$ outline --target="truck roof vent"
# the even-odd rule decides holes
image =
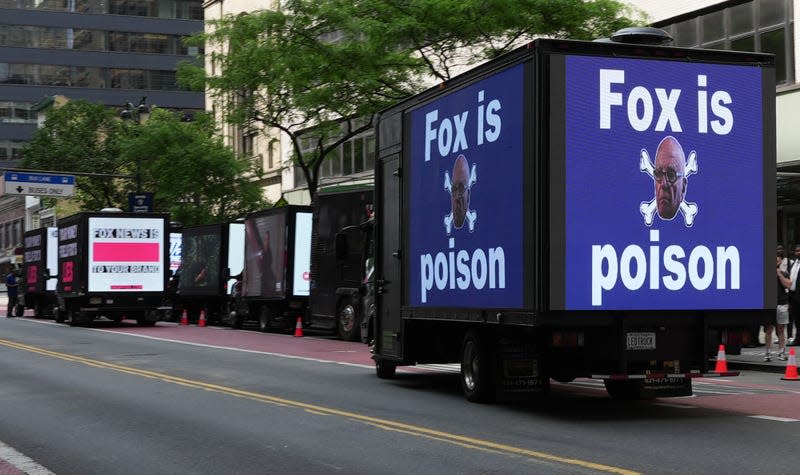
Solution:
[[[628,43],[650,45],[657,45],[668,46],[673,44],[673,38],[665,31],[661,29],[650,27],[630,27],[621,29],[611,35],[611,41],[619,43]]]

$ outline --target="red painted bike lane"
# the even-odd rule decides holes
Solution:
[[[290,335],[244,330],[235,330],[223,327],[200,327],[193,325],[180,325],[159,322],[155,327],[125,326],[104,328],[100,330],[163,340],[273,354],[372,367],[374,366],[368,346],[359,342],[346,342],[331,338],[309,336],[297,337]]]

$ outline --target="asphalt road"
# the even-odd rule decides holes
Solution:
[[[322,338],[304,338],[227,329],[166,326],[151,328],[77,328],[29,319],[0,319],[0,440],[58,474],[114,474],[419,473],[720,473],[796,473],[796,448],[800,427],[800,385],[781,381],[775,374],[747,373],[736,379],[699,382],[695,397],[631,403],[612,401],[595,381],[553,386],[553,394],[544,401],[521,404],[476,405],[466,402],[457,390],[458,374],[446,368],[412,368],[390,381],[376,379],[365,346]]]

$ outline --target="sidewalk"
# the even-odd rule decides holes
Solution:
[[[765,347],[763,345],[751,348],[741,348],[741,355],[730,355],[726,354],[726,360],[728,364],[728,368],[732,370],[745,370],[778,373],[784,374],[787,365],[787,361],[781,361],[777,359],[778,348],[776,343],[772,345],[772,362],[764,362]],[[800,357],[800,346],[788,346],[786,350],[788,355],[789,351],[794,347],[796,356]]]

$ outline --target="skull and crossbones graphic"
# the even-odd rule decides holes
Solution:
[[[469,201],[472,187],[477,181],[476,168],[476,164],[473,163],[471,170],[463,154],[459,154],[454,164],[452,180],[449,173],[445,170],[444,183],[444,188],[451,197],[451,212],[444,216],[444,225],[448,235],[452,234],[452,228],[461,229],[466,221],[469,231],[473,233],[477,219],[477,212],[469,208]]]
[[[676,212],[673,201],[679,200],[678,209],[683,216],[686,228],[692,226],[699,209],[696,203],[686,201],[684,197],[689,176],[698,172],[697,154],[694,150],[690,152],[685,164],[683,160],[683,151],[680,145],[674,137],[669,136],[662,140],[656,152],[656,162],[654,166],[646,149],[642,149],[640,153],[640,171],[649,175],[656,184],[656,191],[653,200],[641,202],[639,209],[647,226],[651,226],[654,220],[654,216],[657,212],[660,218],[667,221],[673,219]],[[660,168],[659,156],[672,154],[663,161],[677,165],[678,170],[671,168],[666,171]],[[662,212],[659,208],[659,200],[663,201],[666,211]],[[659,187],[663,189],[659,193]]]

